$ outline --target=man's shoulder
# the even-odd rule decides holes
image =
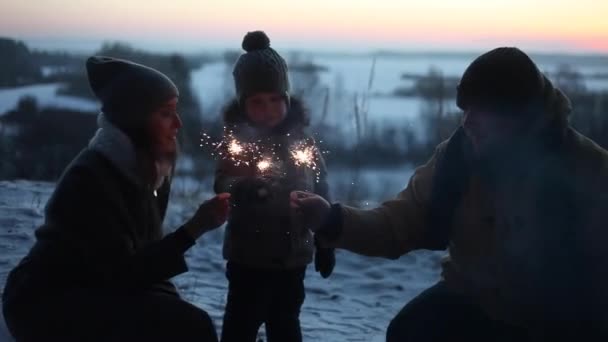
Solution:
[[[584,168],[593,171],[604,172],[608,177],[608,151],[600,146],[594,141],[588,137],[578,132],[574,129],[570,129],[568,133],[567,144],[567,157],[570,162],[576,164],[576,168]]]
[[[603,148],[591,139],[573,129],[568,130],[566,142],[565,151],[562,157],[568,170],[570,170],[568,182],[575,185],[576,192],[581,193],[594,193],[601,192],[608,189],[608,151]]]
[[[433,156],[433,159],[438,160],[444,159],[446,157],[457,157],[453,154],[458,154],[460,159],[460,154],[464,154],[467,150],[465,146],[467,141],[466,134],[462,128],[459,128],[453,132],[451,136],[444,140],[436,146]]]

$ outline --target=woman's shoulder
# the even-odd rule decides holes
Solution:
[[[60,181],[69,176],[73,177],[88,174],[93,174],[105,172],[110,169],[111,163],[100,153],[90,148],[84,148],[68,165],[65,169],[63,174],[60,178]]]
[[[113,187],[112,183],[120,183],[120,172],[113,167],[111,162],[108,160],[99,152],[89,148],[85,148],[75,157],[65,169],[63,173],[58,180],[56,189],[72,190],[76,192],[83,192],[89,189],[103,189],[107,190]]]
[[[122,181],[119,172],[113,169],[111,163],[104,158],[101,154],[93,150],[86,148],[80,152],[66,168],[57,183],[55,189],[48,202],[46,207],[47,215],[61,216],[74,211],[73,208],[81,208],[98,207],[102,203],[111,203],[115,204],[119,202],[121,198],[131,193],[136,193],[129,186],[127,181]]]

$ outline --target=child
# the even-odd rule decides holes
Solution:
[[[305,296],[303,283],[306,267],[313,259],[314,241],[311,231],[291,218],[289,204],[289,195],[292,190],[307,190],[328,198],[325,164],[311,137],[304,132],[309,120],[301,102],[289,97],[289,81],[286,62],[270,45],[269,39],[264,32],[257,31],[246,34],[242,46],[247,51],[238,58],[233,71],[237,98],[227,106],[223,115],[228,133],[241,144],[255,144],[255,151],[237,149],[234,157],[220,160],[216,174],[215,192],[232,192],[232,213],[226,230],[223,253],[227,263],[227,274],[229,289],[221,341],[225,342],[236,341],[255,341],[260,324],[265,323],[268,342],[302,340],[298,315]],[[324,277],[331,275],[335,262],[333,249],[317,249],[315,256],[315,268]],[[305,143],[314,151],[316,166],[296,165],[291,152],[295,145]],[[239,153],[244,156],[239,160]],[[259,158],[251,159],[256,154]]]

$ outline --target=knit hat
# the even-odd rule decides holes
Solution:
[[[174,83],[164,74],[154,69],[130,61],[104,56],[94,56],[87,59],[86,64],[89,83],[92,90],[102,104],[102,110],[106,118],[113,124],[127,132],[136,130],[146,123],[148,117],[152,111],[172,98],[180,95]]]
[[[495,109],[498,113],[511,113],[515,114],[529,112],[525,109],[542,101],[544,83],[542,74],[529,56],[519,49],[514,47],[500,47],[483,54],[475,59],[465,71],[458,86],[457,93],[457,106],[465,111],[472,105],[478,105],[483,107]]]
[[[270,40],[266,34],[262,31],[255,31],[246,33],[242,43],[242,47],[246,52],[239,57],[234,66],[233,75],[237,97],[241,103],[249,96],[257,92],[277,92],[284,95],[288,100],[290,86],[289,82],[287,65],[285,61],[275,50],[270,47]]]

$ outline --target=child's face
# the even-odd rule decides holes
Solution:
[[[251,122],[258,126],[261,126],[267,128],[273,128],[280,124],[285,118],[287,114],[287,105],[285,99],[281,94],[275,93],[268,93],[264,92],[262,93],[256,93],[246,98],[245,103],[245,111],[248,118]]]

